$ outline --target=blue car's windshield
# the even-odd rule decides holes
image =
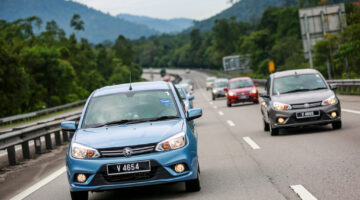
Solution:
[[[327,87],[324,81],[319,74],[303,74],[301,75],[295,75],[277,78],[274,79],[273,93],[277,95],[288,93],[306,91],[322,89],[326,89]]]
[[[88,127],[94,127],[103,124],[120,121],[139,121],[149,119],[179,117],[179,113],[172,95],[170,91],[164,90],[159,91],[147,91],[123,93],[119,93],[110,95],[95,97],[92,98],[87,108],[83,124],[85,128]]]

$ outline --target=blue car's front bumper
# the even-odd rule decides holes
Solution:
[[[196,146],[188,144],[183,148],[166,152],[159,152],[135,156],[128,158],[123,157],[113,158],[83,159],[85,160],[76,159],[72,158],[68,153],[66,162],[68,179],[70,184],[70,191],[85,191],[108,190],[120,188],[140,186],[159,184],[174,182],[178,182],[190,180],[197,178],[198,162]],[[148,173],[140,173],[127,176],[107,176],[106,165],[109,164],[123,163],[141,161],[147,161],[148,159],[151,163],[152,170]],[[183,163],[187,165],[188,170],[182,173],[177,173],[173,170],[173,166],[179,163]],[[86,174],[88,178],[85,183],[79,183],[75,181],[75,175],[81,173]]]

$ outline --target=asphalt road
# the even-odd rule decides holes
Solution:
[[[315,126],[304,129],[294,129],[282,130],[280,136],[273,137],[263,130],[259,105],[251,104],[241,104],[228,108],[224,99],[211,101],[210,92],[204,89],[206,74],[193,71],[189,74],[178,71],[183,78],[193,79],[195,83],[195,97],[194,106],[203,108],[203,117],[195,121],[199,135],[199,156],[201,168],[201,177],[202,191],[195,193],[186,193],[184,183],[125,189],[114,191],[90,194],[90,199],[229,199],[262,200],[301,199],[295,192],[299,192],[303,199],[321,199],[328,200],[359,199],[360,195],[360,120],[360,96],[340,96],[343,109],[347,110],[342,113],[343,123],[343,129],[334,131],[330,126]],[[42,162],[32,165],[26,171],[19,166],[17,173],[3,182],[11,181],[13,186],[4,191],[0,183],[0,198],[8,199],[16,194],[37,183],[45,183],[38,189],[29,190],[29,195],[24,199],[70,199],[66,174],[61,172],[50,181],[45,182],[49,175],[65,165],[64,158],[64,151],[59,151]],[[32,177],[28,175],[37,171],[40,167],[44,172],[42,176]],[[53,160],[51,164],[44,162]]]

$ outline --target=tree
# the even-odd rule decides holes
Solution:
[[[70,22],[70,26],[73,28],[75,29],[73,30],[80,31],[84,30],[84,23],[81,19],[80,15],[76,14],[74,14]]]

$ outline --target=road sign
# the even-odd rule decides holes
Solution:
[[[342,30],[346,25],[345,11],[345,7],[343,3],[339,4],[329,5],[307,8],[299,9],[299,14],[301,30],[302,39],[304,50],[305,59],[309,59],[310,65],[313,69],[312,53],[311,49],[314,44],[318,41],[324,39],[325,34],[336,34],[342,31]]]
[[[275,71],[275,64],[273,60],[271,60],[271,62],[270,60],[268,64],[269,66],[269,72],[271,73]]]
[[[224,71],[228,73],[238,72],[239,73],[247,73],[251,71],[250,66],[250,56],[248,55],[239,55],[237,56],[231,56],[223,57],[223,63]]]

